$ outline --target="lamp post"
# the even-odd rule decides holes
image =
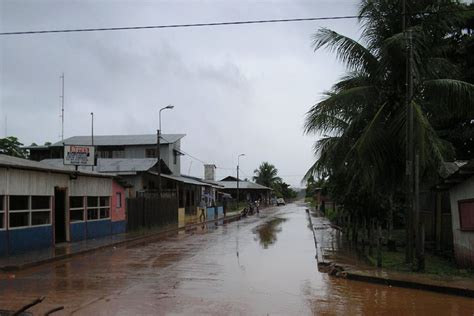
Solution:
[[[91,145],[94,149],[93,148],[94,155],[93,160],[92,171],[94,171],[95,159],[96,155],[95,157],[94,139],[94,113],[92,112],[90,113],[91,117]],[[77,166],[76,167],[77,169]]]
[[[241,156],[245,156],[245,154],[241,154],[239,155],[238,156],[237,173],[237,208],[239,204],[239,172],[240,158]]]
[[[160,198],[161,196],[161,161],[160,148],[161,128],[161,112],[164,110],[168,109],[172,109],[175,107],[171,105],[167,105],[169,106],[164,107],[159,110],[159,128],[157,131],[157,138],[156,153],[158,164],[158,194]]]

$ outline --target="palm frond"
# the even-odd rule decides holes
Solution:
[[[326,133],[336,130],[341,126],[340,122],[345,122],[359,112],[359,107],[362,105],[366,105],[371,104],[377,100],[377,90],[372,86],[364,86],[362,87],[356,87],[341,91],[337,93],[329,93],[327,98],[313,106],[307,113],[306,116],[304,128],[304,132],[307,133],[321,132]]]
[[[440,111],[449,117],[468,118],[473,117],[474,113],[474,85],[463,81],[448,79],[437,79],[425,81],[423,84],[424,88],[422,92],[424,99],[434,107],[426,110],[431,112],[436,111]]]
[[[341,60],[349,69],[369,73],[375,71],[378,62],[376,57],[366,48],[356,41],[348,37],[342,35],[336,32],[326,28],[321,28],[313,37],[313,46],[315,51],[323,47],[328,48],[331,52],[335,52],[339,60]]]

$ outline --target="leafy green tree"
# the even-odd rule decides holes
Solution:
[[[12,136],[11,136],[4,138],[0,139],[0,154],[10,155],[11,156],[23,158],[27,158],[27,155],[25,150],[21,148],[23,144],[19,142],[17,137]]]
[[[280,180],[275,181],[272,186],[273,191],[274,189],[274,193],[277,197],[281,197],[287,199],[292,199],[296,198],[297,194],[297,192],[292,189],[291,189],[290,185],[284,182],[280,179]]]
[[[307,114],[305,125],[306,133],[323,135],[315,144],[315,152],[318,158],[305,177],[326,172],[331,195],[352,215],[351,224],[359,221],[383,217],[384,212],[390,220],[396,193],[403,189],[405,169],[406,133],[407,110],[405,106],[406,84],[406,43],[401,21],[402,8],[398,0],[362,0],[359,9],[359,21],[362,27],[362,39],[357,41],[325,28],[319,30],[314,36],[314,50],[325,48],[335,53],[347,69],[347,74],[326,93],[323,99],[312,107]],[[411,66],[413,77],[413,98],[409,101],[414,110],[414,139],[420,158],[420,168],[423,182],[429,181],[437,172],[443,161],[455,155],[452,144],[441,138],[433,126],[447,120],[465,120],[473,117],[474,101],[474,85],[462,80],[459,67],[447,56],[453,37],[466,20],[465,6],[455,1],[407,0],[408,13],[407,18],[408,32],[412,34],[413,62]],[[422,14],[418,12],[430,12],[433,14]]]
[[[254,181],[259,184],[264,185],[262,186],[272,187],[275,182],[280,181],[281,181],[281,178],[277,176],[278,172],[278,171],[275,167],[275,166],[267,162],[262,162],[262,164],[256,169],[254,171],[255,176],[253,178]]]

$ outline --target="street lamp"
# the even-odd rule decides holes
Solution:
[[[238,156],[237,173],[237,208],[239,204],[239,172],[240,158],[241,156],[245,156],[245,154],[241,154],[239,155]]]
[[[159,110],[159,128],[157,131],[157,138],[156,153],[158,164],[158,194],[161,199],[161,160],[160,149],[161,129],[161,112],[164,110],[169,109],[173,109],[174,107],[173,105],[169,105],[165,107],[164,107]]]

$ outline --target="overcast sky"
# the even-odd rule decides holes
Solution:
[[[241,161],[242,177],[251,177],[255,168],[263,161],[268,161],[276,166],[284,180],[294,186],[299,186],[302,176],[315,160],[312,148],[317,136],[303,136],[304,114],[343,73],[344,69],[332,54],[323,51],[313,52],[310,37],[320,27],[328,27],[351,37],[359,38],[359,27],[355,20],[328,21],[173,29],[6,36],[0,37],[0,135],[15,135],[26,145],[60,140],[60,74],[65,72],[65,137],[90,134],[90,111],[95,112],[95,135],[156,133],[159,107],[174,104],[174,110],[163,112],[163,133],[185,133],[181,149],[204,161],[215,164],[221,168],[236,168],[238,153],[247,154]],[[80,1],[0,0],[0,27],[2,32],[29,30],[108,27],[266,19],[351,15],[357,13],[357,0],[219,1]],[[182,173],[203,177],[203,164],[185,155],[182,160]],[[236,173],[232,170],[218,169],[218,177]]]

